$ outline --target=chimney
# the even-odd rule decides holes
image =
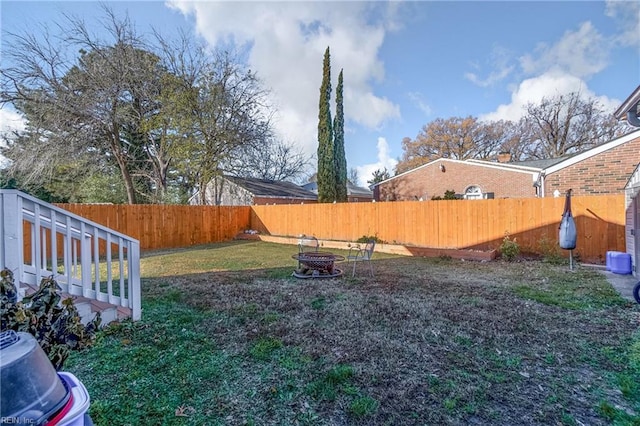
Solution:
[[[501,163],[507,163],[511,161],[511,154],[508,152],[500,152],[498,155],[498,162]]]

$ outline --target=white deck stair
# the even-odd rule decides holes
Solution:
[[[141,317],[140,263],[139,241],[16,190],[0,190],[0,209],[3,217],[0,226],[0,269],[6,268],[12,271],[19,288],[19,299],[36,290],[42,278],[52,276],[62,289],[63,297],[72,296],[85,323],[92,319],[97,311],[101,312],[103,324],[128,317],[138,321]]]

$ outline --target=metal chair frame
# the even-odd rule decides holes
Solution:
[[[311,236],[301,235],[298,240],[298,255],[307,252],[319,252],[319,242],[315,236]],[[299,260],[298,262],[298,269],[302,266]]]
[[[366,261],[369,266],[369,270],[372,277],[374,276],[374,272],[373,267],[371,263],[371,259],[373,255],[376,243],[375,240],[369,240],[363,248],[359,244],[351,247],[347,256],[347,262],[353,262],[352,278],[355,276],[356,264],[360,262]]]

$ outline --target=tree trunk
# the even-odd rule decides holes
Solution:
[[[119,134],[117,125],[114,125],[114,130],[111,135],[111,146],[122,176],[126,191],[128,204],[136,204],[136,197],[135,190],[132,178],[127,166],[127,162],[121,148]]]

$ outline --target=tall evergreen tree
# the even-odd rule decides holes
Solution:
[[[336,190],[336,199],[339,203],[348,201],[347,186],[347,164],[344,145],[344,119],[343,96],[343,70],[341,70],[339,76],[336,91],[336,115],[334,119],[334,124],[333,128],[334,136],[334,156],[335,168]]]
[[[320,90],[319,111],[318,136],[318,149],[317,153],[318,161],[317,186],[318,186],[318,202],[324,203],[337,201],[336,186],[336,178],[334,156],[334,145],[331,114],[330,107],[331,87],[330,70],[330,51],[328,46],[324,54],[323,67],[323,77]]]

